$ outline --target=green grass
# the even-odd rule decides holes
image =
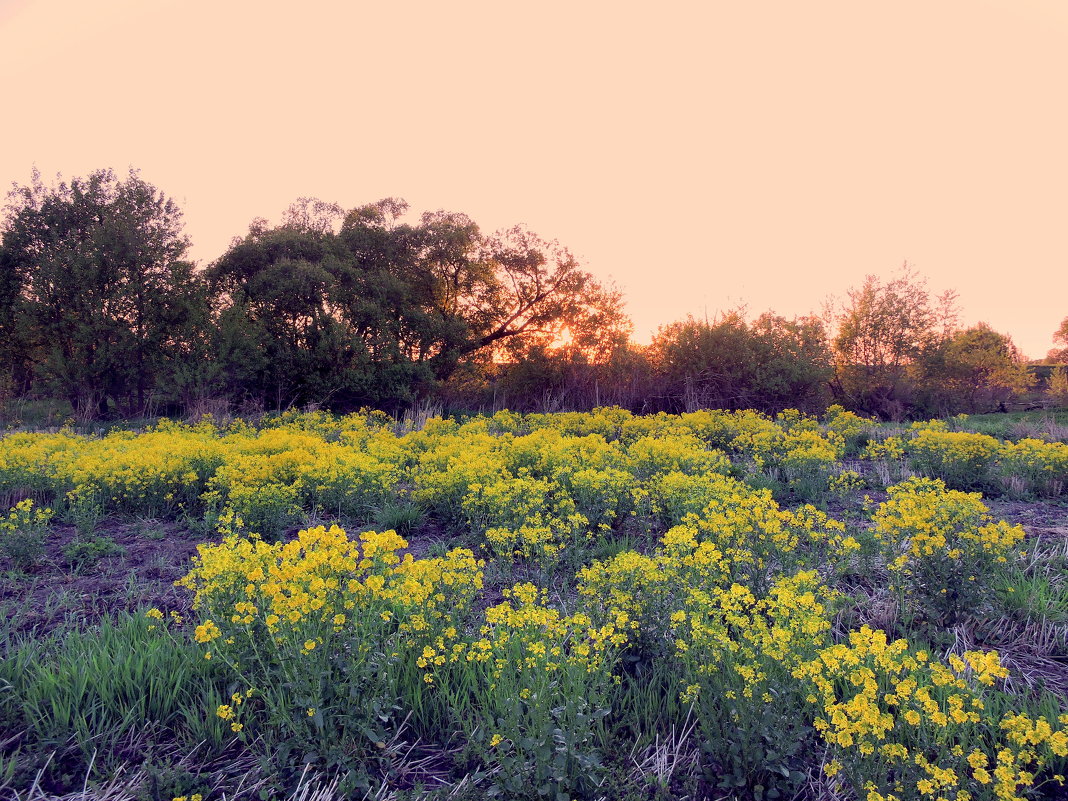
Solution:
[[[969,416],[963,425],[963,429],[993,436],[1002,439],[1017,439],[1042,433],[1053,434],[1053,439],[1065,440],[1068,436],[1068,408],[1059,410],[1037,410],[986,414]]]
[[[65,630],[48,638],[9,642],[4,659],[0,660],[0,688],[4,689],[0,717],[8,726],[24,728],[33,747],[27,754],[27,770],[52,770],[62,784],[61,774],[83,775],[90,765],[102,773],[144,756],[164,745],[181,749],[204,743],[218,750],[229,737],[224,722],[209,713],[227,696],[217,666],[203,659],[199,648],[185,640],[170,638],[142,614],[123,614],[88,630]]]

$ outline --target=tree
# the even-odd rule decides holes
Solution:
[[[925,350],[945,337],[952,330],[955,317],[955,295],[951,292],[944,293],[933,305],[923,279],[910,270],[907,263],[898,277],[886,282],[873,275],[867,276],[862,288],[849,290],[843,307],[836,316],[837,331],[833,342],[835,357],[835,390],[840,400],[853,408],[887,417],[898,418],[904,415],[912,401],[910,371]]]
[[[944,415],[960,411],[971,413],[994,411],[1012,398],[1021,394],[1033,386],[1034,378],[1022,355],[1009,336],[995,331],[984,322],[968,328],[956,331],[941,346],[930,348],[922,360],[920,377],[928,394],[937,404],[929,412]]]
[[[760,316],[751,326],[756,342],[756,373],[754,381],[754,407],[769,412],[790,408],[814,412],[825,410],[828,404],[829,386],[833,375],[831,355],[824,326],[818,318],[809,316],[789,320],[769,312]]]
[[[1055,364],[1068,364],[1068,316],[1061,323],[1058,329],[1053,333],[1053,342],[1063,347],[1051,349],[1047,355],[1047,362]]]
[[[18,299],[27,334],[27,347],[39,378],[56,391],[66,396],[79,416],[107,413],[110,398],[128,415],[145,412],[157,379],[171,358],[180,356],[186,327],[199,297],[194,266],[184,258],[189,244],[182,232],[182,214],[176,204],[132,170],[123,181],[110,170],[98,170],[87,177],[45,186],[36,170],[29,185],[13,187],[9,200],[0,251],[4,273],[19,284]]]
[[[563,247],[519,227],[487,238],[466,215],[441,211],[423,214],[417,225],[402,221],[408,205],[392,197],[342,213],[335,205],[301,198],[277,229],[258,222],[208,270],[228,334],[220,343],[223,362],[235,358],[230,392],[255,396],[271,406],[327,401],[338,409],[368,404],[398,409],[431,391],[465,360],[479,359],[491,352],[514,355],[537,345],[548,347],[566,334],[592,348],[592,329],[617,336],[624,322],[620,294],[595,282]]]
[[[671,410],[704,408],[755,409],[771,412],[789,407],[822,410],[825,406],[825,388],[830,377],[830,357],[822,324],[813,317],[790,321],[768,312],[749,324],[742,309],[734,309],[710,321],[690,317],[663,327],[657,332],[649,351],[660,389],[661,406]]]
[[[753,343],[742,310],[736,309],[718,316],[713,320],[700,320],[691,316],[659,328],[648,350],[659,380],[661,400],[671,411],[683,410],[690,411],[700,408],[749,408],[749,388],[752,382],[751,370],[754,364]]]
[[[27,265],[16,253],[0,244],[0,402],[27,389],[31,363],[28,332],[26,328],[26,313],[23,292],[26,279]]]
[[[1058,366],[1053,370],[1048,382],[1047,391],[1047,397],[1054,407],[1068,407],[1068,367],[1064,366]]]
[[[224,390],[234,399],[250,399],[277,409],[313,401],[323,402],[343,393],[360,395],[359,400],[374,401],[378,398],[364,397],[370,378],[352,369],[366,358],[357,339],[347,329],[338,302],[339,289],[347,268],[348,253],[332,231],[319,225],[305,225],[306,219],[299,208],[287,212],[288,222],[274,229],[255,222],[246,237],[238,241],[209,268],[207,276],[220,311],[216,331],[217,356],[225,377]],[[364,284],[352,294],[365,306],[370,306],[373,295]]]

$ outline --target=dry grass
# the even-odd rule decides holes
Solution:
[[[692,736],[698,723],[692,716],[692,707],[680,729],[673,726],[666,736],[658,734],[652,743],[641,749],[633,748],[629,756],[630,769],[629,774],[630,782],[637,787],[650,788],[651,792],[667,793],[674,784],[694,779],[700,771],[700,750]]]

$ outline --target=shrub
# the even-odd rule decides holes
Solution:
[[[873,517],[874,536],[883,548],[891,575],[891,587],[897,592],[904,607],[938,625],[952,625],[963,617],[972,615],[993,598],[997,578],[1002,574],[1024,535],[1021,527],[993,521],[979,494],[948,490],[940,480],[916,477],[889,488],[889,499],[879,506]]]
[[[28,570],[34,568],[44,552],[44,547],[53,511],[48,508],[35,508],[32,499],[24,499],[10,509],[7,518],[0,521],[0,549],[10,560],[13,567],[20,570]]]
[[[941,479],[950,488],[963,490],[980,489],[990,486],[993,466],[1001,447],[999,440],[987,435],[924,429],[907,444],[912,469],[928,477]]]
[[[418,713],[417,726],[428,726],[436,713],[425,704],[426,683],[418,662],[431,648],[446,652],[457,639],[482,581],[481,565],[468,550],[455,549],[442,558],[416,560],[396,554],[408,544],[393,532],[364,532],[356,542],[334,525],[301,531],[295,540],[283,544],[231,537],[219,545],[200,545],[192,571],[178,583],[195,592],[194,605],[201,620],[194,637],[205,649],[204,657],[224,663],[238,688],[235,698],[215,712],[249,743],[261,736],[273,760],[288,768],[315,753],[321,767],[340,767],[351,763],[365,767],[377,757],[382,744],[404,719],[401,709]]]
[[[494,772],[494,789],[510,798],[570,798],[577,794],[586,797],[602,782],[604,771],[600,749],[605,737],[603,719],[609,714],[608,699],[613,683],[614,662],[619,648],[626,642],[626,618],[595,627],[587,614],[565,615],[547,605],[546,594],[527,582],[504,591],[507,600],[486,610],[480,636],[448,649],[434,649],[426,654],[427,677],[444,697],[483,763]]]
[[[1010,492],[1019,495],[1029,491],[1056,497],[1068,490],[1068,444],[1026,438],[1013,443],[1007,442],[1002,444],[998,457],[997,467],[1000,477]]]
[[[888,801],[927,797],[970,799],[977,801],[1020,801],[1030,793],[1038,771],[1055,759],[1068,756],[1068,714],[1053,720],[1009,712],[999,719],[992,712],[991,686],[1009,672],[1001,666],[997,652],[950,654],[947,665],[935,660],[928,651],[913,648],[904,640],[888,642],[884,632],[864,627],[849,634],[849,642],[825,647],[816,658],[796,669],[793,674],[810,682],[813,690],[806,698],[818,714],[814,725],[831,750],[822,770],[836,785],[842,777],[871,801]]]

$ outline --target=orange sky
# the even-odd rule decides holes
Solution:
[[[872,273],[888,275],[906,260],[929,279],[931,290],[957,289],[967,323],[982,320],[1011,335],[1028,356],[1043,356],[1068,308],[1068,7],[1063,0],[949,0],[632,3],[620,2],[535,2],[304,3],[228,0],[0,0],[0,73],[4,86],[0,182],[26,182],[35,163],[46,177],[132,166],[182,204],[196,259],[211,261],[257,216],[276,219],[294,198],[307,194],[354,207],[387,196],[405,197],[416,212],[440,208],[467,213],[487,231],[520,222],[569,246],[594,274],[620,284],[642,341],[659,324],[744,303],[754,315],[770,308],[787,316],[809,313]]]

